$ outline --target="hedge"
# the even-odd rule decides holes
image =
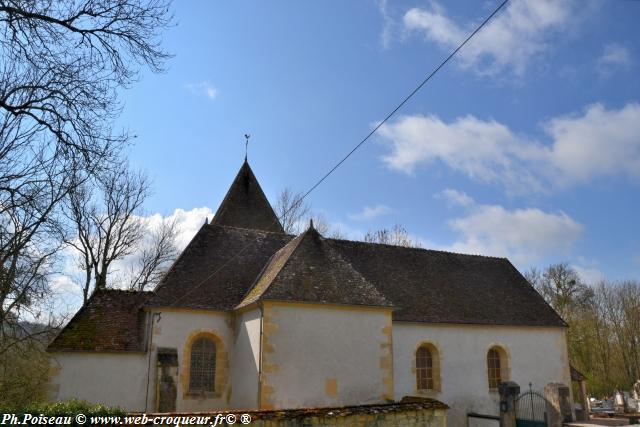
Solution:
[[[24,415],[29,414],[36,416],[50,417],[71,416],[72,421],[77,414],[83,414],[88,417],[93,416],[124,416],[127,412],[121,408],[115,407],[108,407],[103,405],[90,403],[82,400],[73,399],[67,401],[43,404],[34,404],[19,408],[0,407],[0,413],[5,414],[15,414],[20,420],[24,419]],[[70,425],[77,425],[74,420]]]

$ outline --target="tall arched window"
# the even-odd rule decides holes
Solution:
[[[431,390],[434,388],[433,373],[433,357],[431,352],[425,345],[418,348],[416,355],[416,366],[417,386],[418,390]]]
[[[508,362],[505,350],[495,345],[494,347],[490,348],[487,354],[487,362],[488,384],[490,389],[497,389],[500,383],[507,380],[508,371],[507,366]]]
[[[189,383],[189,392],[198,393],[215,391],[216,350],[216,345],[213,339],[206,337],[200,337],[193,342],[191,347],[190,358]]]
[[[435,391],[439,390],[439,356],[436,347],[431,344],[423,344],[416,350],[416,383],[418,391],[427,391],[431,390]]]

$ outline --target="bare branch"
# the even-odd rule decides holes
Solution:
[[[301,193],[296,193],[289,188],[285,188],[280,193],[276,201],[275,208],[276,214],[286,234],[298,234],[303,226],[302,222],[309,216],[311,210],[310,205],[303,200]]]

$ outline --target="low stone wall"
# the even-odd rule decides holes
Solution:
[[[425,399],[420,399],[420,401],[408,400],[398,403],[353,406],[336,408],[311,408],[288,410],[222,412],[222,414],[234,414],[238,416],[235,425],[243,425],[240,421],[240,414],[248,414],[251,418],[250,425],[254,427],[279,427],[338,426],[343,427],[347,426],[400,427],[446,427],[446,417],[447,405],[435,400]],[[176,416],[187,416],[196,414],[172,414]],[[227,423],[217,424],[227,426]],[[169,414],[161,414],[165,416]]]

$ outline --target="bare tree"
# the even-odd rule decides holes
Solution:
[[[345,235],[342,231],[328,222],[325,216],[319,213],[314,213],[310,204],[306,203],[302,197],[302,193],[297,193],[289,188],[285,188],[279,194],[275,206],[276,213],[286,233],[291,234],[298,234],[306,229],[308,222],[312,219],[314,223],[314,228],[322,235],[326,237],[338,239],[344,239]],[[368,231],[364,238],[364,242],[387,244],[408,247],[421,247],[420,242],[411,238],[403,227],[399,225],[395,225],[392,229],[383,229],[375,231]]]
[[[314,228],[319,232],[322,236],[335,239],[344,239],[345,237],[344,233],[338,228],[330,224],[324,215],[320,214],[313,214],[309,219],[313,219]]]
[[[163,220],[159,225],[152,230],[147,242],[139,250],[139,255],[137,259],[130,268],[128,282],[128,288],[131,290],[143,291],[160,282],[162,277],[178,255],[178,250],[176,242],[178,232],[175,220]]]
[[[42,300],[49,295],[48,281],[53,269],[60,243],[54,236],[59,219],[55,208],[65,195],[67,184],[64,166],[72,167],[69,161],[49,152],[46,146],[35,147],[31,144],[34,134],[20,131],[15,127],[19,119],[4,117],[0,129],[0,355],[35,334],[24,329],[21,319],[26,317],[32,320],[41,320]]]
[[[330,225],[325,216],[319,213],[314,213],[310,204],[304,201],[302,197],[303,193],[297,193],[289,188],[285,188],[279,194],[275,206],[275,210],[286,234],[298,234],[307,229],[310,220],[313,220],[315,229],[323,236],[337,239],[344,238],[344,234],[338,229]]]
[[[168,0],[36,0],[30,1],[0,0],[0,356],[27,348],[38,349],[28,344],[55,326],[48,322],[49,328],[25,328],[26,320],[42,322],[42,311],[51,292],[50,281],[62,243],[59,237],[64,221],[60,204],[75,186],[87,187],[95,175],[111,169],[130,137],[124,132],[112,132],[113,123],[120,110],[116,90],[133,84],[142,66],[159,72],[168,56],[160,47],[160,33],[169,25]],[[5,369],[0,379],[0,391],[13,382]],[[23,354],[27,361],[35,352]]]
[[[66,201],[64,211],[71,225],[71,231],[64,236],[64,241],[79,253],[79,265],[86,275],[81,286],[85,303],[92,288],[106,288],[108,275],[114,262],[120,260],[133,253],[144,236],[145,230],[140,218],[143,203],[149,194],[149,182],[144,175],[130,171],[124,163],[112,170],[108,170],[98,176],[95,182],[79,185],[71,191]]]
[[[524,272],[523,275],[528,282],[536,289],[540,288],[542,279],[542,272],[538,269],[534,267],[533,267],[529,269],[530,270]]]
[[[608,322],[611,329],[611,333],[615,341],[615,345],[619,352],[621,369],[624,374],[620,382],[626,385],[632,384],[640,375],[640,354],[638,350],[638,327],[640,316],[640,284],[631,281],[602,285],[604,315]]]
[[[386,228],[374,231],[368,231],[364,237],[364,241],[370,243],[376,243],[407,247],[412,247],[421,248],[421,243],[411,238],[405,228],[400,225],[396,225],[391,229],[386,229]]]
[[[587,375],[591,392],[601,396],[610,394],[618,388],[629,389],[640,375],[640,360],[638,332],[640,325],[640,283],[636,281],[610,282],[604,280],[592,286],[583,283],[577,273],[566,262],[549,266],[542,271],[533,269],[526,273],[526,277],[549,303],[569,324],[567,335],[569,355],[571,363]]]
[[[50,368],[49,358],[44,349],[56,329],[47,324],[19,322],[21,329],[14,332],[12,345],[3,349],[0,353],[0,407],[24,407],[33,402],[45,400],[47,396],[48,383]]]
[[[160,49],[159,33],[169,24],[168,5],[165,1],[117,0],[90,0],[36,1],[0,0],[0,6],[0,113],[6,121],[12,121],[17,135],[28,134],[30,143],[46,140],[49,153],[58,157],[71,158],[88,171],[103,167],[129,137],[125,133],[115,134],[111,133],[111,125],[120,110],[116,90],[120,87],[126,87],[135,81],[140,65],[145,65],[158,72],[169,55]]]
[[[275,208],[276,214],[286,234],[297,234],[303,230],[301,230],[303,222],[309,217],[311,210],[310,205],[303,200],[301,193],[297,193],[287,187],[280,192],[276,201]]]
[[[158,72],[168,55],[159,48],[159,34],[170,23],[166,1],[146,2],[133,0],[35,1],[0,0],[0,215],[0,266],[3,272],[0,287],[0,323],[4,329],[24,315],[26,310],[45,297],[48,290],[48,274],[59,245],[50,232],[57,227],[58,205],[72,186],[71,173],[82,181],[95,171],[108,167],[122,145],[128,138],[126,134],[112,135],[111,123],[119,111],[116,88],[129,86],[135,79],[140,65],[145,65]]]
[[[539,280],[537,290],[549,303],[565,320],[570,321],[574,313],[588,306],[591,302],[593,295],[593,290],[581,280],[576,271],[565,262],[552,265],[546,269]]]

